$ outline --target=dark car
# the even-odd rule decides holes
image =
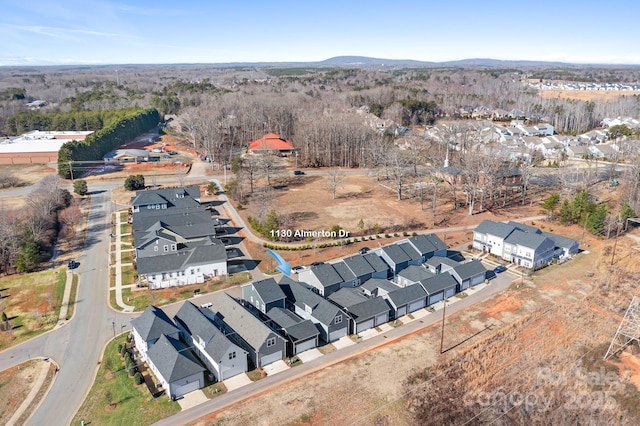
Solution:
[[[359,253],[361,254],[365,254],[370,251],[370,248],[368,247],[363,247],[359,249]]]
[[[299,170],[295,170],[293,173],[295,174],[293,175],[304,175],[305,173],[303,171]]]
[[[68,265],[68,269],[74,269],[79,266],[79,263],[72,259],[73,260],[69,260]]]
[[[506,271],[507,269],[504,265],[500,265],[496,267],[495,266],[494,271],[496,273],[500,273]]]
[[[325,263],[323,262],[317,261],[319,262],[315,262],[311,263],[312,268],[313,267],[317,266],[322,265]]]

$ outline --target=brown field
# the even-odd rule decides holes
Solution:
[[[640,94],[638,91],[627,91],[623,92],[617,91],[602,91],[586,90],[582,91],[572,90],[540,90],[539,93],[541,97],[553,99],[563,99],[585,101],[602,101],[606,102],[615,100],[622,96],[631,96]]]

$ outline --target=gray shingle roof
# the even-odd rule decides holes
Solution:
[[[378,288],[380,288],[388,292],[394,291],[401,287],[385,279],[376,278],[372,278],[365,281],[360,287],[364,288],[370,292],[372,292]]]
[[[170,383],[174,382],[197,373],[206,371],[205,369],[198,361],[185,344],[175,339],[162,335],[157,342],[147,351],[147,356],[156,367],[162,376]]]
[[[411,260],[411,258],[400,246],[395,244],[392,244],[387,246],[382,247],[381,249],[390,259],[390,260],[396,264],[401,264],[399,263],[407,262]]]
[[[356,276],[351,271],[348,267],[345,262],[342,261],[337,263],[332,264],[332,265],[335,270],[340,276],[342,278],[342,282],[347,282],[352,281],[356,279]]]
[[[387,297],[392,300],[396,307],[400,307],[408,304],[415,301],[426,298],[427,294],[421,285],[411,285],[406,287],[398,289],[388,293]]]
[[[359,291],[352,288],[344,287],[328,296],[328,299],[340,306],[345,307],[345,308],[362,302],[368,300],[368,297],[363,294]]]
[[[284,299],[286,297],[284,293],[273,278],[270,278],[258,281],[251,284],[260,296],[262,300],[265,304]]]
[[[427,234],[426,237],[436,249],[438,251],[443,250],[447,250],[447,246],[436,234],[432,233],[431,234]]]
[[[549,240],[546,236],[539,234],[531,233],[516,229],[505,239],[505,243],[515,244],[530,248],[535,249],[540,246],[544,243]],[[555,246],[555,245],[551,240],[551,245]]]
[[[473,260],[466,263],[460,264],[453,268],[463,281],[464,280],[480,274],[486,274],[487,270],[479,260]]]
[[[416,260],[421,258],[422,254],[417,251],[409,242],[402,242],[404,243],[400,243],[396,244],[408,255],[411,260]]]
[[[488,220],[483,220],[475,229],[476,232],[486,234],[490,234],[504,239],[515,230],[515,226],[506,224],[501,222],[495,222]]]
[[[408,280],[413,282],[417,282],[434,276],[434,274],[421,266],[414,265],[410,265],[398,273],[397,275]]]
[[[361,322],[367,319],[369,319],[386,312],[387,313],[391,310],[385,300],[380,297],[374,297],[354,305],[350,306],[347,311],[356,322]]]
[[[357,255],[346,258],[343,260],[346,265],[355,275],[355,276],[359,277],[371,274],[375,272],[374,268],[367,262],[364,256],[360,255]]]
[[[225,261],[227,260],[227,254],[224,244],[219,240],[215,239],[211,239],[211,244],[196,246],[191,248],[187,247],[182,249],[177,252],[172,252],[155,256],[145,257],[140,257],[136,259],[136,266],[139,274],[155,274],[167,272],[182,271],[186,270],[190,266],[196,266]]]
[[[388,271],[389,267],[377,254],[373,253],[369,253],[365,255],[364,254],[364,259],[368,262],[375,271],[376,272]]]
[[[289,310],[277,307],[274,307],[267,312],[267,316],[285,330],[286,334],[290,337],[293,342],[303,341],[315,337],[319,336],[320,333],[312,321],[308,320],[304,320]]]
[[[306,305],[312,309],[312,316],[323,324],[327,325],[331,323],[336,315],[343,312],[340,308],[298,283],[285,276],[283,276],[279,284],[286,296],[288,301],[294,304],[304,310]]]
[[[448,273],[443,273],[427,279],[420,282],[425,291],[430,295],[437,293],[447,288],[454,287],[454,289],[457,285],[457,281]]]
[[[259,319],[254,316],[238,302],[226,293],[222,293],[224,294],[218,298],[218,302],[212,308],[216,313],[216,319],[221,320],[237,333],[237,334],[253,348],[257,350],[261,347],[268,337],[273,334],[273,331]]]
[[[427,236],[423,235],[418,235],[408,239],[408,242],[423,256],[436,251],[437,249],[432,243]]]
[[[312,267],[311,270],[321,284],[325,287],[329,287],[333,285],[338,284],[343,282],[342,278],[334,268],[329,264],[323,264],[316,266]]]
[[[133,327],[144,341],[147,342],[158,339],[162,334],[171,334],[179,332],[179,330],[163,310],[150,304],[141,315],[131,321],[132,329]]]
[[[424,263],[427,265],[437,267],[443,264],[453,267],[454,267],[460,264],[456,261],[447,257],[441,256],[433,256]]]
[[[204,342],[205,348],[205,352],[214,360],[220,364],[224,355],[230,347],[235,346],[224,334],[205,314],[202,309],[196,306],[190,301],[186,301],[181,307],[174,317],[174,321],[184,327],[188,333],[196,339],[200,338]]]
[[[547,232],[543,232],[542,234],[554,242],[555,246],[563,248],[570,248],[579,243],[576,240],[566,237],[560,235],[554,234]]]

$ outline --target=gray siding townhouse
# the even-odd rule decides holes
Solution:
[[[396,281],[401,287],[405,287],[416,283],[420,281],[434,276],[436,274],[421,266],[413,265],[409,265],[408,267],[399,272],[396,276]]]
[[[369,297],[382,296],[388,293],[396,290],[400,288],[398,285],[386,279],[375,278],[371,278],[363,283],[363,284],[357,288],[364,294]]]
[[[274,307],[268,311],[267,315],[276,327],[282,330],[288,339],[287,346],[287,355],[292,356],[318,346],[320,333],[313,322],[308,319],[303,319],[290,310],[278,307]]]
[[[162,309],[161,309],[150,304],[141,315],[131,321],[133,338],[137,349],[144,358],[148,351],[158,340],[162,335],[166,335],[178,340],[180,331]]]
[[[285,308],[285,295],[273,278],[266,279],[247,284],[242,286],[242,298],[264,314],[265,314],[271,309],[275,307]]]
[[[232,341],[248,352],[250,365],[260,368],[284,358],[286,354],[286,343],[285,339],[252,314],[247,308],[225,293],[214,306],[215,310],[214,319],[217,326],[221,328]]]
[[[369,264],[363,255],[355,255],[344,259],[343,260],[344,263],[354,275],[359,282],[361,283],[371,278],[375,271],[373,267]]]
[[[174,317],[174,321],[179,329],[182,340],[188,344],[200,360],[215,377],[219,382],[247,371],[248,367],[247,352],[239,346],[233,343],[214,323],[207,315],[211,315],[211,311],[196,306],[189,301],[185,301]]]
[[[308,319],[313,322],[320,333],[320,338],[325,342],[332,342],[341,338],[347,335],[349,330],[349,318],[344,311],[325,299],[305,287],[301,284],[285,276],[281,280],[279,284],[286,296],[287,300],[287,308],[291,310],[304,319]]]
[[[427,298],[427,294],[421,285],[411,285],[406,287],[397,289],[383,295],[382,298],[388,303],[391,308],[392,319],[396,319],[400,317],[420,309],[426,307]]]
[[[462,291],[482,283],[484,282],[486,278],[487,270],[479,260],[472,260],[466,263],[462,263],[452,269],[450,273],[456,280],[459,284],[458,291]]]
[[[319,294],[325,297],[340,289],[343,283],[343,279],[331,264],[321,264],[299,272],[298,277],[300,281],[305,283],[316,289]]]
[[[364,295],[362,292],[352,288],[343,288],[329,296],[329,300],[333,302],[344,309],[352,319],[352,324],[351,328],[352,332],[356,334],[366,330],[389,322],[390,308],[382,297],[374,297],[370,298]]]
[[[374,253],[378,254],[390,268],[393,275],[395,276],[398,272],[407,267],[412,260],[412,257],[404,251],[400,245],[392,244],[374,250]]]
[[[132,224],[136,257],[136,267],[142,281],[148,283],[151,289],[191,284],[202,282],[206,279],[217,276],[227,275],[227,255],[224,244],[216,238],[216,229],[210,212],[205,205],[200,204],[200,190],[197,185],[185,188],[170,188],[151,191],[138,191],[132,199]]]
[[[198,361],[185,344],[176,339],[165,335],[161,335],[157,342],[150,348],[147,354],[147,363],[154,374],[162,384],[167,394],[171,399],[175,399],[188,393],[204,387],[204,373],[205,369]]]
[[[371,278],[381,278],[385,279],[389,277],[390,271],[389,266],[385,263],[381,257],[375,253],[368,253],[363,256],[365,260],[369,263],[374,270],[374,272],[371,276]]]
[[[544,233],[536,227],[514,222],[500,223],[484,220],[474,231],[474,238],[473,245],[476,249],[492,253],[516,264],[535,269],[545,266],[555,257],[568,256],[579,250],[577,241],[550,233]]]
[[[432,256],[446,256],[447,250],[447,245],[434,233],[426,235],[418,235],[410,238],[406,241],[422,256],[422,262],[424,262]]]
[[[331,264],[335,270],[340,276],[342,280],[341,287],[354,287],[361,284],[361,280],[351,271],[344,261],[339,262]]]
[[[455,295],[458,284],[456,280],[448,273],[440,274],[420,282],[420,284],[427,293],[427,306],[433,305],[433,304]]]
[[[456,261],[447,257],[438,256],[434,256],[427,260],[424,265],[428,270],[430,272],[434,274],[438,274],[446,272],[450,272],[454,268],[460,264]]]
[[[504,250],[502,256],[503,259],[528,268],[537,269],[546,265],[553,259],[555,251],[555,243],[550,239],[542,235],[533,233],[526,232],[516,229],[504,240]]]

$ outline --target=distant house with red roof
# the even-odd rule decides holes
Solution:
[[[273,133],[268,133],[261,138],[250,143],[249,146],[249,151],[252,153],[276,153],[283,156],[293,153],[295,149],[290,142]]]

